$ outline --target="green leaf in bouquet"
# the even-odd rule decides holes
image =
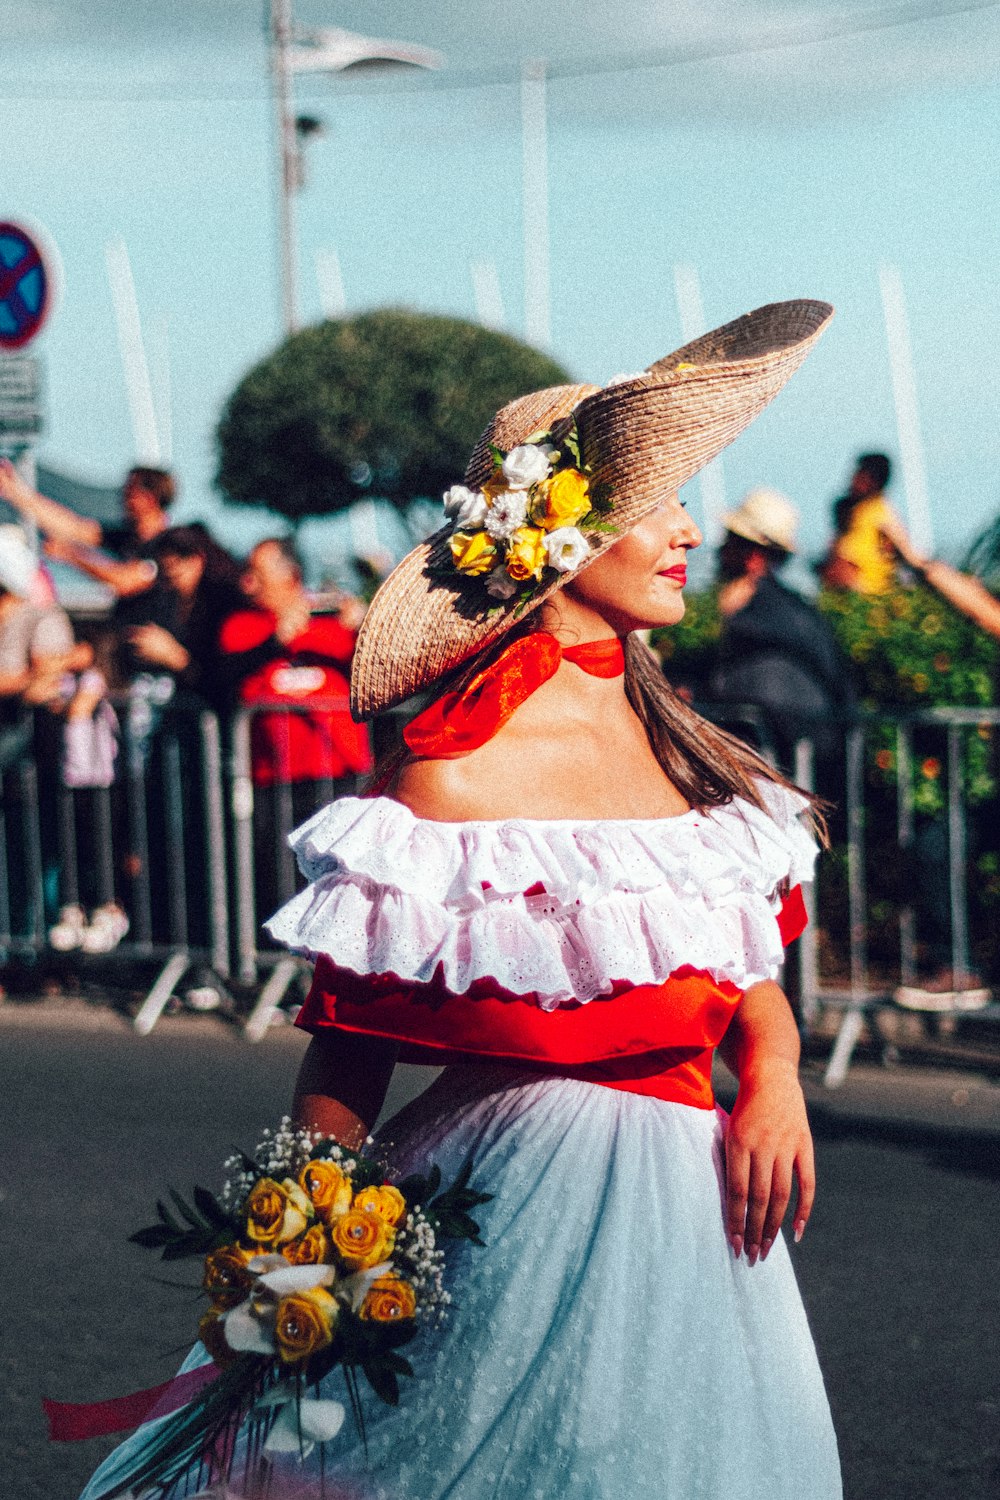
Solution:
[[[200,1186],[195,1186],[193,1190],[193,1199],[205,1222],[220,1230],[238,1232],[239,1224],[235,1216],[229,1213],[211,1192]]]
[[[395,1406],[399,1405],[399,1386],[396,1372],[381,1361],[366,1361],[361,1367],[364,1374],[375,1393],[385,1404]]]

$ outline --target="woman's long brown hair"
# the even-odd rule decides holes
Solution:
[[[821,800],[793,784],[747,744],[700,715],[675,692],[664,675],[657,657],[634,632],[625,641],[625,689],[629,702],[642,723],[655,756],[670,781],[693,808],[706,809],[741,798],[766,812],[767,807],[757,782],[764,779],[807,797],[813,829],[824,846],[828,843]],[[382,757],[365,788],[363,795],[378,795],[388,791],[411,756],[405,744]],[[478,655],[446,688],[462,687],[463,681],[484,669],[485,659],[510,645],[515,634],[527,634],[540,627],[534,617],[516,632],[508,632],[490,652]]]

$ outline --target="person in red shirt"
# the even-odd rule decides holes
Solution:
[[[357,778],[371,771],[372,761],[368,730],[350,717],[348,677],[357,633],[335,615],[315,612],[304,585],[301,564],[290,541],[276,538],[260,542],[250,553],[242,585],[255,606],[235,613],[224,622],[220,635],[220,667],[230,691],[240,704],[254,709],[251,730],[251,764],[255,792],[259,910],[262,916],[294,889],[293,865],[285,842],[293,827],[334,796],[356,790]]]

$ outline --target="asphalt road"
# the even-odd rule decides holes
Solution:
[[[197,1306],[188,1294],[158,1283],[160,1263],[125,1242],[165,1184],[216,1183],[222,1160],[234,1144],[253,1144],[261,1125],[274,1122],[286,1109],[303,1039],[287,1029],[250,1048],[207,1020],[168,1021],[149,1039],[140,1039],[114,1019],[99,1015],[56,1025],[0,1017],[0,1092],[4,1122],[0,1158],[0,1252],[4,1271],[0,1342],[0,1497],[4,1500],[71,1500],[112,1440],[50,1446],[39,1406],[43,1395],[80,1402],[124,1393],[167,1378],[188,1342]],[[911,1142],[862,1130],[843,1118],[825,1121],[818,1147],[820,1194],[812,1226],[794,1256],[826,1378],[841,1446],[847,1500],[991,1500],[1000,1495],[1000,1369],[996,1359],[1000,1146],[987,1136]],[[191,1281],[189,1265],[162,1274]]]

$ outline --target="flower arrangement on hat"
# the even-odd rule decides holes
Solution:
[[[483,1243],[470,1210],[491,1198],[470,1188],[471,1159],[446,1189],[437,1166],[391,1183],[377,1157],[319,1138],[285,1118],[275,1131],[266,1131],[252,1156],[237,1152],[225,1164],[230,1174],[219,1197],[197,1186],[190,1202],[174,1191],[157,1204],[157,1221],[131,1236],[133,1243],[160,1251],[164,1261],[203,1257],[201,1289],[210,1304],[198,1323],[198,1334],[215,1367],[210,1379],[145,1444],[128,1482],[137,1492],[150,1483],[167,1487],[200,1457],[222,1469],[216,1477],[227,1477],[233,1460],[233,1433],[247,1420],[249,1450],[269,1457],[286,1451],[304,1459],[314,1446],[334,1439],[346,1418],[346,1406],[319,1390],[320,1382],[339,1366],[359,1433],[365,1438],[359,1375],[390,1405],[399,1402],[399,1376],[413,1376],[413,1367],[397,1350],[417,1336],[420,1324],[444,1319],[451,1297],[444,1285],[444,1238]],[[125,1483],[119,1473],[112,1494]]]
[[[488,595],[503,603],[517,596],[527,603],[547,575],[573,573],[590,553],[589,534],[615,530],[606,518],[613,508],[608,488],[594,484],[588,465],[583,464],[577,428],[574,421],[557,441],[552,431],[538,431],[506,453],[492,446],[493,472],[478,491],[456,484],[444,494],[445,513],[454,527],[449,546],[454,569],[469,577],[483,577]]]

